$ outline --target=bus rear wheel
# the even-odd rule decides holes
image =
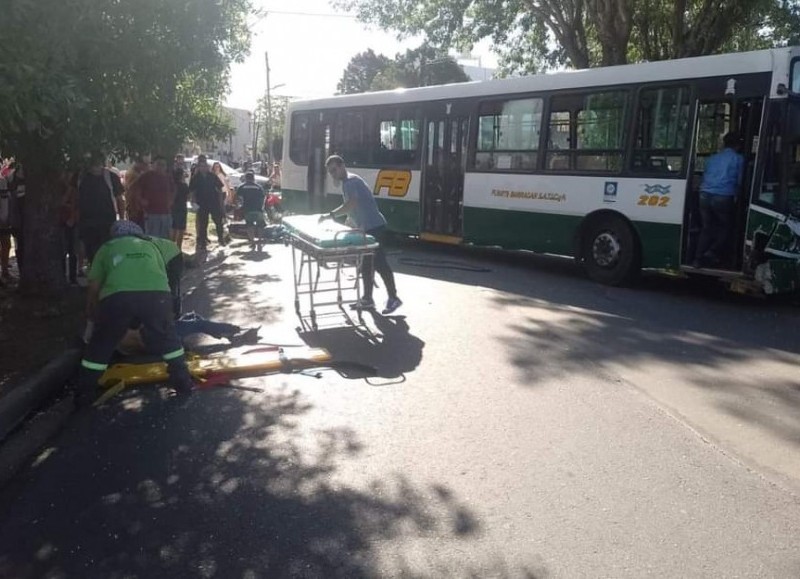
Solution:
[[[593,219],[585,226],[582,237],[581,254],[583,264],[588,276],[595,281],[608,285],[623,285],[632,281],[640,271],[640,249],[638,240],[630,225],[621,217],[614,215],[602,215]]]

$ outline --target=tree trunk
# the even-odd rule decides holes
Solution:
[[[524,4],[530,12],[550,29],[556,40],[563,48],[568,59],[574,68],[582,69],[590,67],[590,59],[583,22],[585,12],[582,0],[575,3],[571,1],[559,0],[524,0]]]
[[[594,19],[594,24],[602,50],[602,65],[606,66],[626,64],[628,60],[628,45],[630,40],[632,28],[632,19],[631,8],[629,0],[589,0],[588,5],[588,16]]]
[[[28,157],[24,162],[26,181],[26,189],[23,228],[25,259],[21,274],[21,291],[27,295],[46,296],[59,296],[66,287],[64,256],[64,236],[59,220],[59,212],[61,204],[62,186],[58,173],[40,163],[36,163],[35,158]]]
[[[673,14],[672,36],[673,40],[672,58],[678,58],[685,52],[686,32],[686,0],[676,0],[674,5]]]

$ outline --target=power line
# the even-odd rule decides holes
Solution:
[[[297,16],[318,17],[341,18],[356,19],[357,15],[348,14],[315,12],[293,11],[280,10],[264,9],[264,15],[266,16],[270,14],[288,15]]]

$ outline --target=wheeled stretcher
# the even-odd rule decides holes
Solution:
[[[309,322],[313,331],[318,329],[318,308],[336,306],[344,315],[346,323],[355,325],[346,306],[356,303],[361,297],[359,275],[364,258],[373,255],[378,247],[377,240],[362,231],[345,226],[331,220],[319,222],[319,215],[283,217],[285,238],[292,247],[294,289],[295,293],[295,310],[304,327]],[[361,309],[355,309],[358,325],[364,325]],[[308,308],[305,312],[300,303],[307,300]]]

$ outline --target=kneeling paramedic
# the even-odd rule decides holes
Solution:
[[[148,350],[162,356],[168,367],[171,385],[180,393],[189,393],[194,386],[185,361],[184,349],[175,329],[173,303],[164,258],[159,249],[145,234],[137,224],[127,221],[116,221],[111,230],[111,240],[102,245],[93,261],[89,276],[87,304],[87,318],[95,324],[81,363],[79,402],[86,402],[107,367],[117,345],[132,325],[140,324],[142,338]]]
[[[180,317],[182,310],[181,280],[184,268],[184,263],[182,251],[178,247],[176,243],[167,239],[155,237],[147,238],[154,244],[161,254],[164,261],[170,290],[172,298],[173,316],[176,320]]]

